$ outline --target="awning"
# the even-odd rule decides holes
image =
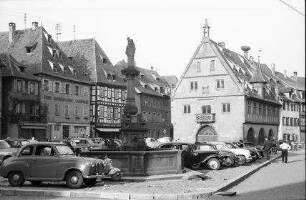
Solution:
[[[21,126],[21,129],[46,129],[46,126]]]
[[[104,132],[119,132],[119,128],[95,128],[99,131]]]

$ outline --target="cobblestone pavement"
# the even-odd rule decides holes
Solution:
[[[234,167],[228,168],[224,168],[216,171],[206,170],[198,170],[205,175],[204,179],[198,178],[190,180],[183,179],[175,180],[165,180],[138,182],[128,182],[124,181],[120,182],[105,181],[97,184],[95,187],[89,188],[85,187],[77,190],[92,191],[110,192],[129,193],[141,193],[145,194],[152,193],[157,193],[164,194],[166,193],[171,194],[198,192],[205,192],[209,191],[218,186],[246,171],[249,170],[266,161],[266,159],[262,158],[248,165]],[[60,191],[71,190],[65,187],[64,181],[61,183],[44,183],[40,188],[46,190],[56,190]],[[0,179],[0,187],[10,187],[6,179]],[[33,186],[27,181],[23,188],[38,188]]]
[[[257,172],[241,183],[227,191],[237,192],[237,195],[232,197],[228,197],[217,195],[212,196],[209,200],[246,200],[244,199],[253,200],[258,200],[262,199],[267,200],[289,200],[306,199],[305,196],[305,151],[300,151],[296,152],[289,152],[288,163],[282,163],[281,158],[276,160],[271,164],[261,169]]]

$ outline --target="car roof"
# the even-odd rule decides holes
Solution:
[[[192,143],[186,142],[167,142],[165,143],[160,144],[163,145],[170,145],[168,144],[177,145],[184,145],[182,144],[192,145]]]
[[[58,142],[29,142],[31,143],[24,145],[26,146],[30,146],[45,145],[66,145],[64,143]]]
[[[211,144],[227,144],[224,142],[219,141],[216,141],[212,142],[208,142]]]

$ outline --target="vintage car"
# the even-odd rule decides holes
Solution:
[[[8,138],[4,140],[8,143],[9,143],[12,148],[19,148],[31,142],[27,139],[15,138]]]
[[[243,142],[243,147],[241,147],[249,150],[251,151],[252,158],[254,156],[257,160],[259,157],[259,159],[263,157],[263,152],[264,152],[262,148],[262,147],[254,145],[253,143],[246,141]]]
[[[6,159],[13,156],[16,152],[17,152],[18,148],[12,148],[10,144],[4,140],[0,140],[0,163],[4,161]]]
[[[237,155],[232,152],[228,151],[226,151],[218,150],[216,146],[215,145],[204,142],[203,143],[199,142],[196,142],[194,145],[195,150],[199,150],[214,151],[219,151],[220,158],[221,164],[222,165],[226,167],[231,167],[235,165],[238,161],[239,157],[238,159]]]
[[[213,170],[217,170],[220,168],[221,164],[221,156],[219,155],[219,151],[216,149],[202,150],[196,146],[190,143],[180,142],[167,142],[169,143],[164,143],[160,145],[159,146],[160,149],[175,149],[182,150],[182,160],[183,166],[189,168],[194,169],[198,169],[201,167],[206,165],[209,169]]]
[[[70,188],[78,189],[84,184],[88,186],[94,186],[98,178],[109,176],[115,180],[120,180],[121,176],[120,169],[112,167],[111,162],[109,159],[104,160],[100,159],[79,157],[75,156],[70,147],[62,143],[52,142],[38,142],[28,144],[20,148],[15,156],[7,159],[1,164],[0,175],[8,179],[10,185],[14,187],[23,185],[26,180],[31,182],[33,185],[38,186],[44,181],[66,181],[66,185]]]
[[[231,143],[219,142],[209,142],[209,143],[216,145],[217,149],[220,150],[230,151],[236,154],[239,159],[239,163],[237,164],[241,165],[245,164],[247,161],[247,163],[251,161],[252,159],[252,157],[250,151],[246,149],[243,149],[235,147],[236,146]]]
[[[89,138],[73,138],[69,140],[72,146],[76,152],[79,151],[83,152],[84,151],[100,150],[102,149],[102,145],[99,144],[94,142],[93,139]]]

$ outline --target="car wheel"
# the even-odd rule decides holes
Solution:
[[[24,184],[25,180],[23,173],[19,171],[12,171],[14,172],[10,172],[8,176],[8,180],[11,186],[15,187],[22,186]]]
[[[30,181],[32,185],[37,186],[38,186],[42,184],[42,181]]]
[[[122,176],[120,172],[116,172],[116,173],[111,175],[111,179],[114,181],[118,181],[121,180],[121,176]]]
[[[237,163],[238,165],[242,165],[246,163],[246,157],[243,155],[239,155],[237,156],[238,158]]]
[[[83,177],[81,172],[76,170],[74,171],[69,172],[66,178],[66,183],[68,187],[73,189],[77,189],[81,187],[83,183]]]
[[[226,157],[224,160],[224,164],[226,167],[230,167],[234,165],[235,163],[234,159],[231,157]]]
[[[207,167],[212,170],[218,170],[220,168],[220,164],[221,165],[219,160],[215,158],[212,158],[208,160],[207,163]]]
[[[93,178],[89,179],[84,179],[84,181],[85,185],[89,187],[93,187],[96,183],[96,178]]]

